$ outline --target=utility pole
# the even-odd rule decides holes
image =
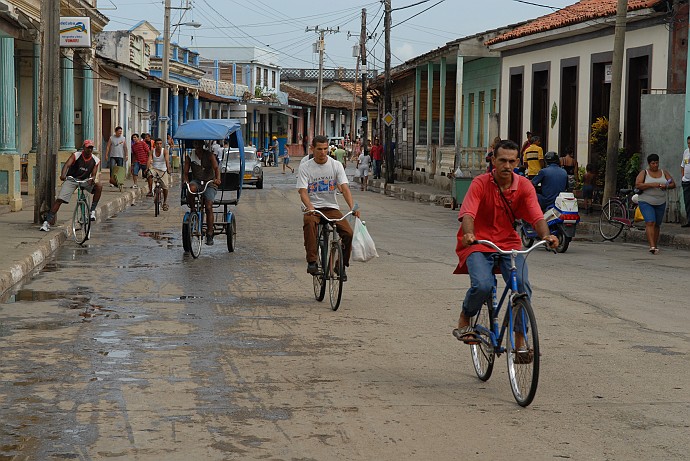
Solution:
[[[356,60],[356,69],[354,81],[354,85],[352,107],[352,111],[350,133],[350,138],[351,142],[354,142],[355,135],[356,129],[356,95],[357,97],[356,87],[358,80],[359,71],[360,67],[360,54],[361,48],[359,45],[358,48]]]
[[[60,49],[59,38],[60,2],[52,0],[41,0],[40,42],[41,46],[40,73],[39,109],[39,132],[37,150],[37,162],[38,178],[34,202],[34,223],[40,223],[42,219],[42,214],[52,206],[55,195],[57,156],[56,149],[60,142],[59,135],[60,81]]]
[[[335,29],[330,28],[320,29],[318,25],[312,28],[307,27],[305,31],[316,31],[319,35],[319,40],[317,43],[317,48],[319,52],[319,68],[317,89],[316,128],[315,134],[324,134],[322,125],[323,85],[323,70],[325,47],[325,41],[324,37],[326,33],[339,33],[339,26]]]
[[[390,41],[391,19],[391,0],[385,0],[385,16],[384,20],[385,38],[385,45],[384,106],[384,116],[392,113],[391,86],[391,56]],[[392,124],[385,123],[384,134],[384,154],[386,169],[386,183],[394,183],[394,157],[392,149]]]
[[[167,139],[167,132],[169,117],[169,96],[168,81],[169,83],[170,48],[171,6],[171,0],[165,0],[164,23],[164,46],[162,60],[162,78],[164,86],[160,91],[160,114],[158,114],[159,128],[158,138]]]
[[[367,130],[368,132],[367,85],[368,77],[367,62],[366,43],[367,39],[366,20],[366,8],[362,9],[361,25],[360,44],[361,50],[360,54],[361,58],[362,82],[362,134],[361,138],[362,152],[366,154],[368,153]]]
[[[619,146],[620,116],[622,77],[623,63],[625,44],[626,23],[628,4],[628,0],[618,0],[617,5],[617,11],[615,29],[610,100],[607,153],[604,191],[602,203],[606,203],[609,198],[616,195],[618,152]]]

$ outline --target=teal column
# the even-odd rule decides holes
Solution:
[[[420,142],[420,128],[421,106],[421,89],[422,71],[422,67],[416,67],[415,92],[414,117],[414,121],[415,145],[418,145]]]
[[[445,118],[445,111],[446,103],[445,105],[446,89],[446,79],[447,65],[446,58],[442,57],[440,65],[440,80],[439,123],[439,145],[444,146]]]
[[[61,58],[61,81],[62,85],[61,90],[60,127],[60,143],[59,150],[75,150],[74,99],[74,73],[72,55]]]
[[[16,108],[15,85],[15,67],[14,44],[14,38],[10,37],[0,37],[0,153],[17,153],[16,144]]]
[[[86,64],[84,68],[83,90],[82,125],[84,140],[88,139],[94,141],[95,133],[94,93],[94,73],[89,64]],[[99,143],[94,144],[99,145]]]
[[[32,121],[32,146],[30,152],[34,153],[37,152],[38,136],[38,124],[39,122],[38,117],[39,109],[38,105],[40,88],[40,54],[41,52],[40,43],[34,43],[33,48],[34,52],[33,67],[33,88]]]
[[[431,146],[433,135],[432,137],[433,119],[432,121],[433,113],[433,92],[434,70],[434,66],[433,62],[429,62],[427,66],[427,108],[427,146]],[[429,159],[430,157],[430,153],[428,153]]]

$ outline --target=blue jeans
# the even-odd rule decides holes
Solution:
[[[659,205],[652,205],[648,203],[643,201],[639,201],[638,205],[646,223],[655,223],[656,227],[660,227],[663,222],[666,207],[666,203]]]
[[[381,172],[382,160],[374,160],[374,178],[376,179],[380,179],[381,177]]]
[[[471,283],[471,287],[467,292],[462,306],[462,310],[465,315],[469,317],[476,315],[485,301],[490,297],[493,286],[494,253],[474,252],[467,257],[466,261]],[[520,255],[516,259],[518,291],[526,293],[530,299],[532,292],[528,279],[528,272],[524,257]],[[510,256],[499,256],[500,260],[499,266],[505,282],[510,284],[510,272],[511,260]]]

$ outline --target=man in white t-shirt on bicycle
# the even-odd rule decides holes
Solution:
[[[301,164],[297,181],[297,187],[301,200],[307,211],[318,210],[330,219],[338,219],[342,217],[336,197],[336,191],[340,191],[351,211],[354,205],[347,178],[342,164],[328,156],[329,147],[327,137],[319,135],[314,137],[312,141],[313,158]],[[318,271],[317,262],[317,230],[321,217],[313,213],[305,213],[303,219],[304,243],[306,249],[307,269],[308,274],[314,274]],[[348,267],[351,252],[353,233],[349,224],[345,219],[336,223],[337,230],[343,243],[344,266]],[[344,282],[348,279],[344,272],[341,277]],[[360,217],[359,211],[354,211],[353,215]]]

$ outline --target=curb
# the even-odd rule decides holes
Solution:
[[[431,193],[417,192],[396,184],[388,184],[382,179],[377,179],[375,180],[369,180],[368,185],[369,189],[382,194],[401,198],[402,199],[425,203],[432,203],[438,206],[442,206],[447,208],[451,208],[452,196],[449,194],[437,193],[439,194]]]
[[[68,239],[68,230],[65,228],[58,228],[50,232],[47,237],[38,243],[37,248],[24,258],[10,267],[10,269],[0,270],[0,300],[7,294],[6,293],[28,276],[35,270],[43,265],[46,260]],[[100,222],[127,208],[127,206],[143,194],[143,189],[128,191],[127,195],[122,195],[108,202],[99,204],[96,211],[96,222]]]
[[[32,252],[31,254],[12,266],[7,270],[0,271],[0,299],[11,289],[20,282],[34,270],[45,262],[65,241],[67,237],[67,229],[51,231],[54,235],[40,242],[37,249]]]

